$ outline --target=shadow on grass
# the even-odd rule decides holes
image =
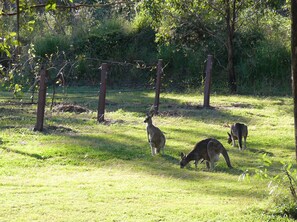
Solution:
[[[223,157],[221,157],[219,163],[217,163],[213,171],[209,170],[206,165],[205,162],[205,161],[199,164],[198,165],[197,170],[194,165],[194,161],[193,161],[186,166],[183,170],[195,172],[200,172],[198,171],[207,172],[215,172],[226,173],[232,175],[241,175],[244,171],[241,169],[237,167],[229,168],[228,167]],[[178,163],[179,165],[179,161],[178,159]]]
[[[179,167],[179,154],[181,150],[179,146],[166,146],[165,155],[159,155],[161,158],[151,156],[151,151],[149,145],[146,140],[145,132],[142,137],[137,137],[127,133],[117,133],[116,137],[110,134],[99,134],[84,135],[80,135],[71,129],[64,127],[55,127],[51,126],[43,133],[46,135],[60,136],[62,135],[65,139],[57,141],[55,148],[51,148],[45,156],[50,156],[54,158],[57,156],[65,156],[66,158],[73,159],[76,164],[80,164],[81,161],[84,164],[91,164],[101,163],[105,161],[116,160],[114,161],[121,160],[127,161],[131,164],[133,164],[140,160],[149,168],[153,168],[160,172],[160,169],[157,169],[161,161],[167,163],[167,169]],[[218,171],[239,175],[243,172],[235,168],[230,170],[226,165],[224,159],[222,158],[224,165],[219,166],[215,169]],[[247,158],[241,153],[230,149],[231,156],[230,157],[232,161],[232,155],[237,158]],[[190,152],[195,144],[193,146],[189,146],[186,152]],[[192,133],[191,131],[186,133]],[[59,143],[63,143],[60,146]]]
[[[144,169],[172,177],[181,177],[180,173],[174,175],[171,171],[181,171],[182,174],[187,173],[187,169],[179,169],[179,155],[178,157],[179,150],[171,147],[166,147],[165,154],[152,157],[150,153],[151,152],[148,144],[145,139],[139,138],[133,136],[121,135],[116,137],[121,137],[121,142],[115,141],[104,136],[93,136],[89,135],[79,136],[71,136],[67,135],[72,143],[79,147],[86,147],[78,150],[76,147],[69,151],[72,155],[66,158],[75,158],[76,161],[86,163],[85,153],[88,153],[88,163],[92,165],[98,163],[102,163],[111,161],[124,160],[128,164],[134,165],[141,164]],[[224,158],[220,164],[215,168],[215,172],[220,172],[235,175],[240,175],[243,171],[237,168],[229,169],[226,164]],[[68,151],[64,154],[59,152],[55,155],[67,155]],[[196,178],[196,174],[189,177],[192,178]],[[190,169],[190,172],[197,171],[194,169]],[[204,171],[207,171],[206,166]]]
[[[0,121],[10,120],[15,121],[16,119],[16,121],[24,119],[32,118],[32,115],[27,111],[31,110],[27,108],[26,109],[21,107],[22,106],[16,107],[7,108],[1,107],[1,103],[0,105]]]
[[[165,154],[160,156],[162,157],[162,158],[169,163],[176,165],[180,164],[179,163],[179,159],[171,155]]]
[[[206,189],[213,195],[231,195],[227,193],[230,192],[234,195],[233,188],[229,188],[230,190],[223,186],[218,185],[221,181],[225,181],[226,174],[235,175],[239,175],[243,172],[238,168],[229,169],[224,162],[220,162],[216,167],[213,173],[208,173],[209,171],[205,168],[196,171],[191,168],[187,169],[180,169],[179,164],[179,158],[172,153],[178,153],[177,150],[170,150],[170,146],[164,155],[151,156],[149,146],[144,138],[137,138],[134,136],[123,134],[117,135],[117,142],[112,136],[106,135],[74,135],[60,134],[59,137],[63,136],[64,139],[55,141],[55,146],[50,148],[43,147],[41,154],[31,153],[13,149],[0,148],[4,150],[39,160],[44,160],[43,164],[60,164],[64,165],[66,163],[61,161],[66,160],[67,165],[72,165],[79,166],[79,165],[96,167],[107,166],[128,166],[128,168],[146,172],[153,175],[183,180],[194,181],[198,183],[213,181],[214,186]],[[257,197],[257,192],[252,190],[244,192],[237,190],[235,196],[253,196]],[[217,174],[216,172],[222,173]]]
[[[9,148],[1,147],[0,148],[1,149],[7,152],[11,152],[25,156],[26,156],[37,159],[38,160],[45,160],[51,158],[51,156],[45,156],[47,157],[38,154],[32,153],[34,154],[30,153],[29,153],[13,149]]]
[[[267,151],[263,149],[249,148],[248,147],[247,151],[258,154],[266,154],[266,155],[271,157],[275,155],[271,152]]]
[[[202,108],[201,105],[193,103],[187,103],[183,102],[178,99],[166,98],[166,95],[165,98],[161,98],[159,113],[160,117],[166,116],[175,117],[187,117],[196,120],[202,121],[206,123],[224,123],[228,122],[232,123],[237,121],[242,122],[250,122],[250,117],[232,114],[229,110],[233,108],[239,109],[244,108],[242,109],[256,108],[260,109],[263,107],[245,103],[231,103],[225,107],[221,105],[207,109]],[[150,109],[154,102],[151,91],[123,92],[120,90],[107,93],[106,113],[111,112],[116,112],[120,110],[127,112],[136,113],[136,115],[145,117],[146,114]],[[98,98],[89,98],[86,100],[81,99],[76,99],[74,94],[71,102],[87,107],[95,112],[97,111],[98,102]],[[61,123],[66,120],[62,113],[61,116],[56,116],[51,120],[56,123]],[[75,114],[66,118],[72,119],[75,124],[84,124],[86,121],[77,119]]]

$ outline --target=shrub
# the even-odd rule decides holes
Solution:
[[[290,164],[289,166],[285,166],[283,170],[284,173],[276,176],[269,185],[270,190],[270,194],[274,197],[275,205],[276,206],[272,207],[272,213],[280,215],[284,217],[289,217],[295,219],[297,219],[297,199],[296,190],[297,186],[296,177],[297,175],[296,170],[292,170]]]
[[[260,92],[265,92],[271,94],[276,88],[281,88],[290,89],[290,52],[282,43],[278,41],[274,41],[262,40],[255,44],[255,46],[250,50],[244,50],[245,55],[241,55],[237,65],[238,81],[242,91],[251,92],[257,91]]]
[[[36,37],[35,41],[34,39],[34,44],[35,54],[38,56],[45,58],[49,57],[54,54],[59,53],[57,52],[67,51],[70,49],[69,38],[68,40],[67,36],[57,35],[47,35],[49,36],[40,37]]]
[[[272,163],[271,159],[265,154],[261,157],[263,165],[254,171],[254,179],[260,180],[264,178],[269,180],[268,187],[269,194],[274,202],[275,203],[269,206],[268,213],[272,215],[279,215],[283,217],[287,217],[297,219],[297,193],[296,195],[297,187],[297,170],[292,168],[292,164],[288,164],[282,163],[282,167],[281,172],[276,174],[268,171],[268,167],[272,165],[273,161]],[[239,179],[245,179],[250,180],[250,174],[251,170],[246,170],[246,172],[241,175]]]

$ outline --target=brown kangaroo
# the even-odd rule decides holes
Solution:
[[[231,126],[231,131],[232,132],[228,133],[228,142],[230,145],[232,141],[232,146],[235,147],[236,145],[235,140],[238,140],[239,147],[239,151],[240,150],[246,149],[246,141],[248,134],[248,127],[244,124],[238,123],[236,123]],[[244,138],[244,147],[242,147],[242,138]]]
[[[217,140],[212,138],[208,138],[201,141],[197,143],[192,151],[187,155],[181,152],[181,156],[180,167],[183,168],[191,161],[194,160],[195,162],[195,166],[197,169],[198,161],[201,160],[201,164],[205,159],[207,168],[213,170],[214,168],[214,164],[219,160],[219,156],[221,153],[224,157],[227,164],[229,168],[232,168],[230,160],[227,151],[221,143]]]
[[[157,127],[154,126],[152,122],[152,120],[153,114],[149,115],[148,113],[147,116],[144,122],[147,123],[147,128],[146,126],[147,132],[148,142],[149,142],[151,149],[152,155],[154,155],[158,153],[162,150],[162,154],[164,155],[164,149],[166,140],[164,135],[162,131]]]

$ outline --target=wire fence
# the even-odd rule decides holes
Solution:
[[[155,85],[154,87],[136,88],[107,89],[106,79],[108,78],[108,72],[110,64],[103,63],[101,67],[101,81],[99,86],[85,86],[79,89],[74,87],[69,88],[65,86],[61,87],[57,87],[53,86],[52,89],[48,89],[46,80],[48,75],[48,70],[44,69],[41,69],[39,77],[39,84],[38,101],[37,98],[37,93],[33,92],[29,92],[23,93],[22,98],[15,96],[9,99],[5,96],[0,97],[0,105],[25,104],[37,104],[37,113],[36,124],[33,130],[42,131],[43,128],[44,117],[46,102],[51,101],[51,110],[54,104],[61,102],[82,100],[79,102],[97,103],[98,105],[97,122],[104,122],[106,99],[106,95],[107,91],[110,98],[118,99],[118,93],[133,93],[142,91],[155,92],[155,96],[153,106],[153,110],[155,114],[158,114],[161,89],[161,77],[164,69],[162,60],[160,59],[157,65],[157,71]],[[204,99],[204,108],[209,108],[210,85],[212,65],[212,56],[208,56],[208,63],[206,71],[207,81],[205,82]]]

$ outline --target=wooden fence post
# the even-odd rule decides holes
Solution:
[[[162,68],[163,60],[161,59],[158,60],[157,69],[157,74],[156,83],[155,96],[154,109],[154,113],[157,114],[158,114],[159,108],[159,99],[160,95],[161,81],[161,76],[163,72],[163,66]]]
[[[204,91],[204,103],[203,107],[205,108],[209,108],[210,106],[210,91],[211,81],[211,77],[213,61],[213,57],[212,55],[208,55],[207,62],[206,71],[206,75]]]
[[[97,121],[100,122],[104,122],[105,105],[106,91],[106,81],[107,77],[108,65],[107,63],[103,63],[101,67],[101,79],[100,88],[99,101],[98,110]]]
[[[293,0],[291,0],[291,64],[292,84],[293,97],[294,105],[294,122],[295,140],[295,157],[297,162],[297,2]]]
[[[45,109],[46,99],[46,78],[48,73],[47,72],[43,67],[40,72],[39,90],[38,99],[37,116],[37,120],[36,124],[34,128],[34,131],[43,131],[43,126]]]

